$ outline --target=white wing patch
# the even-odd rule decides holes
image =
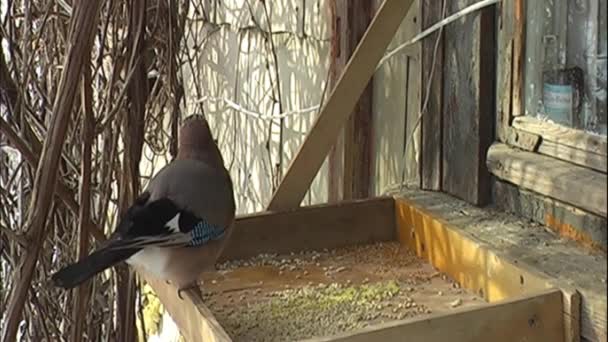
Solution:
[[[167,222],[165,226],[167,227],[170,232],[175,233],[180,233],[181,231],[179,225],[179,220],[181,213],[178,212],[177,215]]]
[[[161,247],[169,247],[184,246],[191,242],[191,238],[190,234],[181,232],[179,225],[179,221],[181,213],[177,213],[174,217],[165,224],[168,234],[156,235],[147,235],[135,237],[126,240],[114,247],[117,249],[132,248]]]
[[[127,261],[127,263],[134,266],[141,267],[147,270],[157,277],[163,279],[167,279],[168,277],[166,270],[170,260],[170,254],[164,248],[150,247],[142,250],[130,257]]]

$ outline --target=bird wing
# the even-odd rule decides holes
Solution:
[[[200,246],[209,241],[221,239],[234,218],[235,207],[231,180],[226,170],[214,168],[203,162],[195,160],[174,160],[155,175],[144,192],[137,197],[131,206],[125,212],[107,246],[115,249],[136,248],[140,249],[148,246],[165,247]]]
[[[210,241],[222,239],[234,218],[235,207],[231,181],[225,169],[214,168],[202,162],[193,160],[175,160],[162,169],[152,180],[147,188],[124,213],[110,239],[95,252],[75,263],[67,266],[55,273],[52,277],[56,285],[68,288],[74,287],[98,273],[130,257],[146,247],[199,247]]]
[[[187,209],[179,207],[177,203],[168,197],[164,197],[144,203],[136,203],[130,208],[118,227],[119,233],[113,238],[109,248],[118,249],[128,249],[150,247],[197,247],[213,240],[221,239],[225,231],[224,227],[212,224],[204,218],[197,216]]]
[[[235,213],[235,205],[232,182],[226,168],[215,168],[202,161],[194,160],[174,160],[154,177],[147,189],[151,194],[151,200],[167,197],[173,201],[179,208],[183,208],[189,211],[197,217],[203,218],[212,226],[227,227],[233,221]]]

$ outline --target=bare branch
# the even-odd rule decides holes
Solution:
[[[98,21],[98,13],[101,6],[101,0],[82,0],[75,3],[75,11],[72,23],[71,38],[71,45],[65,61],[58,93],[53,109],[49,134],[45,140],[35,179],[34,191],[30,207],[37,210],[30,210],[26,223],[28,227],[28,238],[32,244],[25,254],[20,274],[16,274],[17,284],[11,293],[2,336],[3,342],[11,342],[15,340],[28,290],[31,282],[41,248],[46,235],[46,220],[50,209],[57,176],[57,171],[68,123],[82,68],[89,57],[94,30]]]
[[[89,251],[89,228],[91,201],[91,162],[92,143],[94,132],[94,122],[92,96],[92,89],[90,68],[86,66],[83,71],[81,94],[82,110],[84,114],[82,120],[82,152],[81,175],[79,197],[80,207],[78,220],[79,222],[79,244],[78,253],[79,259],[85,258]],[[88,299],[91,287],[89,280],[76,289],[75,299],[73,311],[72,341],[79,340],[82,336],[83,328],[87,315],[86,315]]]

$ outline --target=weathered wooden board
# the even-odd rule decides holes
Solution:
[[[361,95],[342,133],[343,140],[335,145],[330,155],[329,194],[332,200],[340,199],[345,200],[361,198],[365,198],[369,196],[371,178],[372,142],[373,82],[370,81]],[[335,6],[334,31],[332,39],[332,65],[330,84],[335,85],[358,44],[362,38],[373,17],[374,8],[372,2],[365,0],[336,1],[330,5]]]
[[[561,313],[562,298],[559,290],[551,290],[532,294],[521,298],[506,300],[495,304],[463,309],[448,314],[436,315],[429,318],[392,322],[366,328],[361,331],[341,335],[307,340],[307,342],[345,342],[390,341],[461,342],[491,341],[496,342],[527,341],[532,342],[559,341],[564,341],[563,323]]]
[[[608,251],[608,242],[607,219],[553,199],[520,188],[512,184],[498,180],[493,181],[493,196],[495,204],[499,209],[542,224],[551,229],[561,236],[574,241],[592,251]]]
[[[369,196],[371,177],[372,155],[372,120],[373,82],[369,81],[359,99],[354,110],[347,122],[344,131],[344,154],[343,187],[344,200],[364,198]],[[348,50],[340,51],[350,57],[363,36],[373,17],[374,10],[372,2],[368,0],[351,0],[343,3],[342,7],[346,7],[349,14],[348,23],[349,27],[344,32],[343,38],[348,40]]]
[[[544,122],[534,118],[528,117],[519,117],[513,120],[513,127],[519,130],[542,136],[542,141],[537,152],[550,156],[604,172],[607,172],[607,163],[608,145],[606,137],[595,136],[586,133],[582,131],[573,129],[548,122]]]
[[[524,76],[523,72],[524,62],[525,26],[524,5],[523,0],[514,0],[506,2],[502,2],[498,5],[497,22],[497,68],[496,73],[497,77],[496,86],[496,134],[499,141],[506,142],[513,117],[524,114],[523,103],[523,82]]]
[[[420,165],[419,165],[421,145],[420,141],[422,128],[419,120],[420,116],[422,87],[421,86],[421,47],[419,43],[410,48],[412,51],[412,56],[407,57],[407,63],[405,103],[405,119],[403,149],[405,150],[404,181],[407,184],[420,184]],[[418,1],[412,7],[413,10],[408,13],[404,22],[407,31],[417,35],[420,32],[421,22],[418,18],[420,1]]]
[[[488,152],[487,166],[491,173],[500,179],[510,182],[521,187],[575,206],[604,217],[607,217],[607,174],[585,168],[549,157],[529,152],[514,149],[504,144],[497,143],[492,146]]]
[[[407,199],[397,198],[395,203],[396,207],[398,238],[401,242],[413,249],[417,254],[430,262],[437,268],[453,276],[462,286],[473,290],[490,302],[506,299],[512,297],[523,295],[530,291],[545,289],[547,279],[522,269],[511,263],[506,263],[494,253],[479,243],[462,235],[447,223]]]
[[[420,84],[421,90],[421,101],[420,105],[423,112],[421,122],[422,129],[421,134],[421,188],[428,190],[441,190],[442,168],[442,143],[443,99],[442,92],[443,88],[444,56],[445,33],[440,37],[438,31],[429,36],[421,42],[421,80]],[[420,7],[421,29],[424,30],[439,21],[442,17],[442,11],[445,0],[420,0]],[[430,79],[432,69],[434,71]]]
[[[535,266],[543,271],[557,274],[566,279],[558,281],[565,283],[570,283],[575,286],[581,297],[580,330],[583,337],[590,341],[606,341],[608,337],[606,331],[607,324],[606,269],[606,260],[607,228],[606,219],[589,213],[555,200],[521,189],[516,186],[503,182],[497,181],[494,187],[496,202],[499,208],[540,223],[564,237],[578,241],[577,246],[562,239],[564,244],[570,246],[570,250],[561,250],[557,253],[546,252],[539,248],[522,248],[538,255],[552,255],[545,259],[558,266],[550,267],[546,262],[540,263],[536,262]],[[596,266],[592,264],[589,259],[595,259]],[[527,230],[522,230],[521,235],[527,234]],[[553,269],[561,270],[561,274],[553,271]],[[501,238],[507,237],[503,230]],[[522,253],[517,252],[519,256],[523,257]],[[603,269],[597,265],[603,265]]]
[[[420,44],[414,44],[401,51],[395,56],[382,64],[374,76],[374,119],[373,123],[374,169],[372,186],[376,195],[386,194],[387,189],[394,188],[402,184],[414,186],[420,186],[420,137],[421,127],[419,119],[420,113]],[[412,38],[420,31],[419,8],[419,1],[415,1],[406,16],[389,47],[391,51]]]
[[[348,34],[347,27],[348,22],[347,18],[343,18],[346,12],[347,2],[342,2],[330,1],[328,4],[330,11],[331,27],[332,31],[329,72],[328,81],[328,90],[333,90],[342,74],[352,52],[343,46],[349,41],[345,39],[341,35]],[[327,178],[328,194],[328,203],[336,203],[343,199],[344,151],[344,129],[341,129],[333,145],[328,154],[327,160],[328,172]]]
[[[506,137],[505,142],[509,145],[519,148],[526,151],[533,152],[537,151],[539,144],[540,146],[541,139],[540,135],[530,133],[523,131],[510,127],[506,128]]]
[[[452,24],[446,29],[445,38],[444,87],[442,106],[444,118],[443,123],[443,154],[442,190],[477,205],[483,205],[489,202],[491,196],[490,175],[484,166],[487,150],[493,138],[492,127],[494,108],[493,98],[494,94],[493,90],[495,78],[490,76],[495,74],[494,31],[494,7],[488,7],[469,15],[459,21]],[[453,13],[476,2],[475,0],[448,1],[448,12]]]
[[[273,211],[296,208],[300,205],[304,196],[341,129],[353,110],[359,97],[366,87],[374,72],[377,64],[409,9],[414,0],[385,0],[373,20],[346,67],[344,72],[309,132],[297,155],[293,159],[281,183],[271,199],[268,209]]]
[[[608,170],[607,163],[608,165],[608,156],[585,151],[561,144],[555,142],[550,140],[543,139],[539,145],[537,151],[542,154],[563,160],[595,170],[606,173]]]
[[[515,0],[511,2],[505,2],[500,5],[497,15],[497,56],[496,85],[496,136],[498,141],[506,142],[507,136],[507,130],[510,124],[512,108],[513,56],[514,30],[514,6]]]
[[[579,130],[574,129],[552,123],[543,121],[530,117],[524,117],[515,118],[512,125],[519,129],[533,133],[542,135],[543,139],[582,150],[604,155],[608,154],[608,138],[595,135],[591,135]]]
[[[580,295],[566,283],[553,284],[551,278],[503,254],[498,254],[491,246],[487,246],[465,232],[466,227],[460,227],[450,223],[440,212],[429,211],[418,203],[423,201],[395,198],[395,208],[398,239],[440,270],[451,275],[465,288],[475,291],[490,302],[494,302],[520,296],[550,288],[559,287],[563,295],[563,309],[564,333],[567,341],[577,342],[580,334]]]
[[[342,202],[338,204],[310,206],[288,211],[262,213],[244,216],[237,218],[235,228],[222,256],[223,260],[238,259],[252,257],[262,253],[284,253],[327,248],[334,248],[364,243],[395,240],[394,200],[390,197]]]
[[[175,287],[155,278],[141,270],[137,271],[152,287],[155,293],[178,326],[182,335],[189,341],[222,342],[228,342],[232,341],[228,335],[217,321],[209,309],[204,304],[198,288],[184,292],[182,294],[183,299],[178,297],[177,291]]]
[[[524,107],[523,103],[524,93],[524,75],[525,53],[525,41],[526,43],[525,26],[526,21],[525,14],[525,0],[514,0],[504,3],[508,6],[512,6],[513,14],[512,22],[513,28],[513,35],[512,78],[512,101],[511,116],[519,116],[524,115]]]

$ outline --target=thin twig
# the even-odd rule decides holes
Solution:
[[[28,228],[28,240],[32,241],[31,249],[26,252],[23,259],[21,273],[17,275],[17,284],[11,293],[8,308],[8,314],[5,319],[2,337],[3,342],[11,342],[15,340],[26,298],[46,233],[46,221],[52,201],[53,189],[56,183],[59,160],[74,99],[79,76],[85,59],[89,57],[94,29],[97,23],[98,12],[102,1],[94,1],[77,2],[75,16],[72,22],[72,43],[65,62],[58,93],[58,97],[53,107],[55,115],[51,118],[50,134],[45,141],[36,176],[32,201],[30,207],[37,209],[29,211],[27,222]]]

